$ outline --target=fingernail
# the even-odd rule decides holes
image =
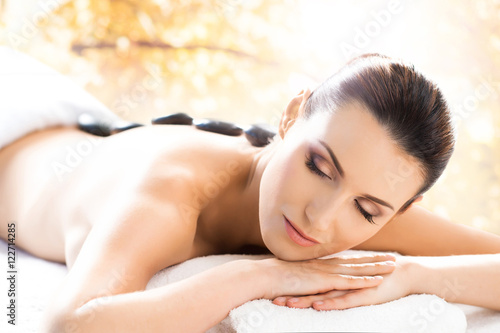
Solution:
[[[381,276],[374,276],[373,279],[377,280],[381,280],[384,278]]]
[[[297,298],[292,298],[288,300],[288,302],[293,303],[295,303],[299,301],[299,299]]]
[[[319,305],[320,306],[324,304],[324,302],[322,301],[318,301],[314,302],[315,305]]]
[[[281,303],[286,301],[286,297],[279,297],[274,300]]]

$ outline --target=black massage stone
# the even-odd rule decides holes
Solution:
[[[111,130],[110,125],[104,122],[98,120],[89,114],[85,113],[79,116],[78,121],[78,127],[79,129],[91,134],[104,137],[111,135]]]
[[[169,115],[160,117],[152,119],[152,124],[167,124],[186,125],[192,125],[194,119],[185,113],[177,113]]]
[[[268,145],[271,140],[276,134],[271,128],[266,128],[262,125],[253,124],[249,128],[244,131],[247,139],[252,145],[258,147],[262,147]]]
[[[134,128],[142,126],[145,126],[142,124],[137,123],[122,121],[120,121],[120,122],[113,126],[112,131],[111,129],[111,134],[116,134],[120,132],[128,130]]]
[[[196,128],[203,130],[231,136],[238,136],[243,133],[243,129],[237,126],[232,123],[214,120],[207,119],[203,119],[196,122],[195,125]]]
[[[152,119],[151,123],[155,125],[162,124],[187,125],[192,125],[201,130],[207,131],[230,136],[239,136],[244,133],[246,138],[253,146],[260,147],[266,146],[276,134],[273,128],[262,124],[253,124],[244,130],[240,127],[232,123],[209,119],[199,119],[195,120],[185,113],[177,113]],[[110,124],[99,120],[88,114],[82,114],[78,119],[78,125],[79,129],[91,134],[99,136],[106,136],[144,125],[137,123],[121,121],[114,124]]]

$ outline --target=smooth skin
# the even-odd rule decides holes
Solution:
[[[400,152],[384,131],[361,105],[353,104],[333,114],[321,113],[305,122],[301,116],[309,93],[308,89],[292,99],[283,113],[276,140],[264,148],[252,147],[244,137],[230,137],[198,130],[192,127],[163,125],[137,128],[99,140],[74,128],[55,128],[33,133],[0,150],[0,197],[2,216],[0,235],[5,239],[9,222],[16,221],[16,244],[41,258],[67,263],[70,270],[46,314],[42,330],[50,332],[171,331],[202,332],[221,321],[231,309],[253,299],[266,298],[280,305],[321,309],[340,309],[389,301],[414,293],[432,293],[449,300],[500,310],[500,291],[496,285],[500,275],[500,237],[480,230],[449,222],[414,204],[403,214],[396,214],[403,203],[414,194],[421,181],[418,169],[410,157]],[[269,251],[277,257],[261,260],[240,260],[227,263],[181,281],[152,290],[144,290],[151,277],[160,269],[203,255],[246,252],[250,250]],[[283,222],[283,215],[320,244],[308,247],[297,245],[287,235]],[[326,259],[315,259],[350,248],[381,251],[395,251],[408,256],[400,258],[387,254]],[[343,170],[342,175],[325,148],[318,140],[322,140],[331,148]],[[325,177],[313,172],[304,164],[309,155]],[[80,159],[70,153],[85,145],[93,149]],[[361,214],[355,202],[373,217],[373,225]],[[383,200],[390,208],[368,198],[366,194]],[[62,170],[60,164],[73,165]],[[457,287],[450,291],[450,282]]]

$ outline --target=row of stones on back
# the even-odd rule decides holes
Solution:
[[[162,125],[166,124],[175,125],[192,125],[201,130],[232,136],[239,136],[244,133],[247,139],[253,146],[260,147],[266,146],[276,134],[274,130],[268,126],[256,124],[251,125],[244,129],[238,126],[233,123],[209,119],[194,119],[185,113],[176,113],[156,118],[151,121],[153,125]],[[85,113],[79,116],[78,123],[79,129],[91,134],[104,137],[137,127],[142,126],[143,124],[120,121],[118,124],[109,124],[101,121]]]

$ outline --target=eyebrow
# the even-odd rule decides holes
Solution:
[[[344,177],[344,171],[335,155],[331,149],[328,144],[321,140],[318,140],[326,149],[328,152],[333,162],[339,173],[342,178]]]
[[[328,152],[331,158],[341,177],[343,178],[345,173],[338,160],[333,152],[327,143],[321,140],[318,140],[325,148]],[[383,200],[368,194],[363,194],[362,196],[372,201],[389,208],[393,210],[394,210],[393,206]]]
[[[388,203],[380,199],[368,194],[364,194],[361,196],[365,197],[370,200],[380,204],[381,205],[385,206],[393,210],[395,209]]]

